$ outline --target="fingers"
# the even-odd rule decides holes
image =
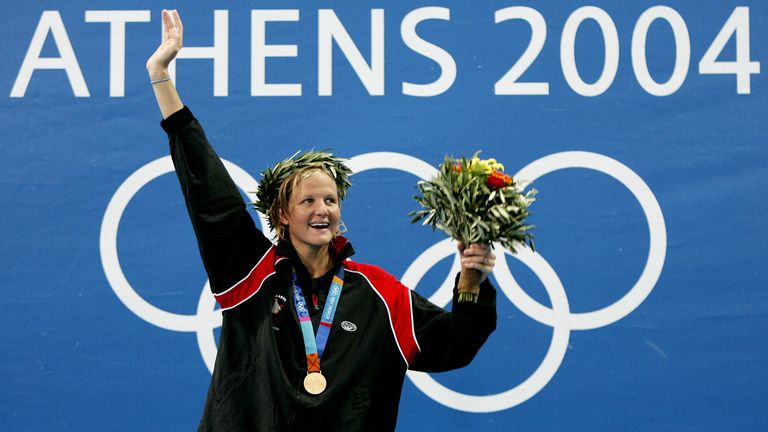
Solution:
[[[177,38],[181,41],[183,34],[183,25],[179,14],[177,10],[171,10],[163,9],[162,14],[162,18],[164,29],[164,39],[166,40],[170,38]]]
[[[482,279],[484,279],[493,269],[496,257],[489,244],[471,244],[470,246],[460,250],[462,255],[462,267],[475,269],[482,273]]]
[[[173,21],[170,14],[168,10],[164,9],[163,8],[162,15],[162,19],[164,30],[164,39],[167,39],[169,34],[171,33],[171,30],[173,26]]]
[[[481,255],[483,256],[479,256],[463,257],[461,262],[463,267],[476,269],[485,273],[489,273],[495,265],[495,256],[491,255],[492,256]]]
[[[177,10],[175,8],[173,11],[173,18],[178,28],[179,34],[180,35],[184,34],[183,33],[183,25],[179,14]]]
[[[168,73],[167,69],[170,63],[176,56],[181,49],[183,44],[182,40],[181,25],[180,19],[176,10],[171,10],[163,9],[161,14],[163,27],[162,37],[162,41],[160,45],[147,61],[146,67],[149,72],[152,79],[167,77]]]
[[[467,247],[463,248],[463,254],[466,256],[491,255],[494,255],[490,245],[486,244],[477,243],[473,243]]]
[[[465,246],[463,242],[459,241],[457,244],[457,246],[459,253],[463,255],[465,248]]]

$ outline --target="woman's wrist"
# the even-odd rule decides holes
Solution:
[[[167,68],[157,68],[147,67],[149,75],[150,81],[155,81],[164,79],[170,77],[170,75]]]

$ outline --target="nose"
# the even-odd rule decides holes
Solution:
[[[329,210],[327,205],[322,201],[318,201],[315,205],[313,211],[316,215],[321,216],[325,216],[329,214]]]

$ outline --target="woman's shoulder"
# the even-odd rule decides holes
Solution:
[[[384,269],[376,265],[357,262],[347,258],[343,263],[346,272],[358,275],[364,278],[373,288],[387,288],[395,286],[402,286],[396,278]]]

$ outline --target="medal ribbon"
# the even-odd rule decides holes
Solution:
[[[324,351],[328,338],[340,296],[343,288],[344,280],[344,268],[341,264],[338,270],[332,281],[324,307],[316,337],[313,333],[313,328],[306,302],[301,289],[298,285],[297,281],[298,277],[294,269],[293,274],[293,292],[294,302],[300,325],[303,337],[307,361],[308,373],[320,372],[320,358]]]

